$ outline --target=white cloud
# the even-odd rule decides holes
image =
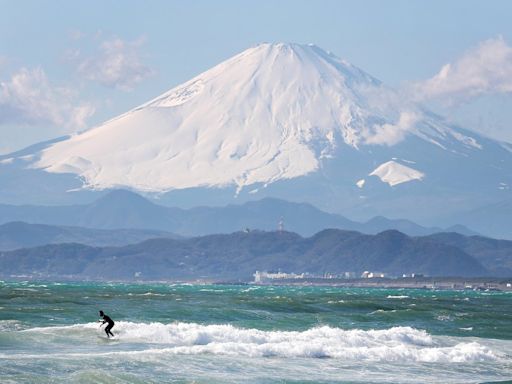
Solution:
[[[104,41],[100,44],[99,51],[94,55],[85,58],[77,57],[78,61],[78,72],[90,80],[96,81],[107,87],[115,88],[127,91],[131,90],[137,84],[155,72],[142,62],[140,49],[144,42],[141,38],[131,42],[126,42],[119,38],[114,38]]]
[[[443,99],[451,103],[455,103],[468,100],[482,95],[508,93],[512,92],[512,49],[502,37],[497,37],[483,42],[467,52],[455,62],[444,65],[436,76],[414,86],[415,97],[420,100]]]
[[[88,103],[74,104],[75,96],[71,88],[57,87],[50,83],[44,71],[40,68],[31,69],[23,68],[11,76],[9,80],[0,82],[0,125],[10,124],[35,125],[55,125],[62,131],[76,130],[85,127],[87,118],[94,114],[94,108]]]
[[[364,137],[365,144],[376,145],[384,145],[391,146],[396,144],[403,140],[408,132],[412,129],[420,117],[417,113],[409,111],[401,113],[397,123],[393,124],[386,123],[381,125],[377,124],[373,126],[371,131],[365,133],[365,139]]]

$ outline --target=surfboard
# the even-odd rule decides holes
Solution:
[[[97,331],[97,337],[106,341],[114,341],[119,340],[119,336],[116,334],[115,333],[113,337],[107,337],[107,336],[104,330],[104,326],[102,323]]]
[[[114,337],[107,337],[105,333],[102,334],[104,335],[99,334],[97,335],[99,339],[101,339],[105,341],[119,341],[119,339],[118,335],[114,335]]]

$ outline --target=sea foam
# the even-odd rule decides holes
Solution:
[[[158,323],[137,323],[119,321],[113,330],[119,337],[119,342],[146,344],[148,347],[135,353],[160,353],[193,355],[206,354],[258,357],[300,357],[397,362],[427,362],[456,363],[479,362],[497,360],[500,356],[489,348],[474,341],[461,343],[459,339],[440,336],[434,338],[425,331],[407,327],[397,327],[381,330],[363,330],[357,329],[347,330],[326,326],[317,327],[302,331],[269,331],[240,328],[227,324],[204,325],[195,323],[187,323],[177,322],[168,324]],[[67,334],[75,332],[80,337],[98,329],[98,323],[89,323],[63,327],[34,328],[24,332],[47,334],[67,330]]]

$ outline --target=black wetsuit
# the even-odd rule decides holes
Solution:
[[[109,316],[105,315],[103,315],[102,318],[103,318],[103,322],[102,324],[108,323],[107,328],[106,326],[105,331],[107,335],[107,337],[111,337],[110,336],[114,337],[114,335],[111,331],[111,330],[115,323],[114,322]]]

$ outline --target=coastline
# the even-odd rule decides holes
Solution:
[[[255,285],[285,285],[308,286],[327,286],[349,288],[369,288],[408,289],[429,289],[452,290],[464,290],[495,291],[512,292],[512,278],[475,278],[453,277],[424,277],[420,278],[378,278],[336,279],[314,278],[294,279],[273,279],[268,281],[250,284]]]
[[[445,290],[467,290],[512,292],[512,277],[477,277],[473,278],[455,277],[375,278],[359,278],[349,279],[327,278],[279,279],[271,279],[260,282],[245,280],[226,280],[211,278],[172,280],[140,280],[82,279],[75,277],[53,277],[27,276],[6,276],[0,277],[0,283],[19,282],[42,283],[95,283],[99,284],[106,283],[132,284],[193,285],[240,285],[263,286],[324,286],[346,288],[372,288],[395,289],[422,289]]]

